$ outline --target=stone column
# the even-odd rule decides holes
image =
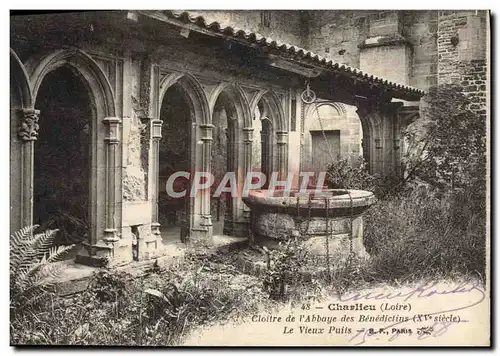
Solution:
[[[105,227],[103,240],[107,243],[113,243],[119,240],[116,227],[116,199],[117,195],[116,188],[116,182],[117,170],[119,167],[118,147],[120,134],[119,134],[121,119],[114,117],[109,117],[102,120],[106,128],[105,140],[106,144],[105,148],[106,152],[106,177],[105,184],[106,200],[105,219],[106,227]]]
[[[33,185],[34,175],[34,142],[38,136],[39,125],[38,124],[40,111],[33,109],[24,109],[22,115],[18,130],[18,135],[22,143],[21,154],[22,159],[21,180],[21,195],[22,199],[21,204],[21,226],[24,227],[33,225],[33,199],[34,189]]]
[[[151,176],[150,178],[152,187],[150,200],[152,205],[152,216],[151,231],[153,235],[157,236],[161,236],[160,229],[160,225],[158,217],[158,203],[159,181],[159,143],[162,136],[161,132],[163,121],[156,119],[150,121],[150,137],[151,141],[150,154],[150,163],[152,167],[150,172]]]
[[[251,170],[252,150],[254,129],[251,127],[243,128],[243,155],[244,159],[243,166],[243,181],[239,182],[239,188],[238,193],[240,194],[240,198],[243,191],[243,187],[246,177],[247,173]],[[251,209],[239,198],[238,200],[242,203],[242,215],[241,217],[243,226],[236,233],[237,236],[248,236],[248,228],[250,220]]]
[[[129,261],[130,250],[118,245],[120,239],[117,234],[117,202],[121,199],[120,194],[118,181],[119,177],[118,170],[122,168],[119,158],[120,129],[121,119],[114,117],[108,117],[102,120],[105,128],[104,142],[105,158],[104,168],[105,172],[104,191],[104,198],[105,212],[103,237],[91,235],[88,241],[83,242],[82,247],[76,257],[75,262],[98,267],[108,264],[118,264]],[[101,190],[99,181],[97,190]]]
[[[363,151],[364,159],[368,162],[370,174],[383,174],[383,164],[382,159],[383,149],[382,132],[383,126],[378,115],[378,111],[375,106],[368,102],[358,102],[356,112],[363,124]]]
[[[200,229],[195,229],[202,233],[203,237],[208,238],[212,236],[213,225],[212,224],[210,208],[211,199],[210,194],[210,188],[206,188],[201,194],[200,199],[201,212],[200,210]],[[211,148],[213,137],[213,131],[214,125],[210,124],[201,124],[200,127],[201,131],[202,151],[202,162],[201,167],[204,172],[211,172]]]
[[[276,131],[277,139],[277,159],[278,179],[282,180],[286,178],[287,170],[287,154],[288,132],[286,131]]]

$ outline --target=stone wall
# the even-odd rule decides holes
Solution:
[[[362,154],[361,144],[362,138],[362,131],[361,122],[357,114],[355,106],[343,105],[337,103],[333,105],[321,105],[316,108],[308,108],[304,124],[304,135],[302,159],[302,166],[304,171],[325,171],[328,165],[332,163],[330,154],[333,154],[335,159],[346,159],[354,166],[359,163],[359,158]],[[322,134],[323,129],[325,132],[332,131],[338,131],[340,135],[340,144],[335,148],[335,142],[330,142],[325,148],[331,152],[326,152],[320,157],[313,157],[313,136],[317,134],[316,138],[323,142],[324,138]],[[320,168],[312,162],[316,161],[320,158],[323,163]]]
[[[404,36],[408,39],[412,46],[411,71],[408,85],[424,90],[437,84],[437,62],[438,58],[437,49],[437,11],[420,11],[405,11],[403,15],[403,22],[405,25],[403,32]]]
[[[132,117],[123,118],[123,200],[128,202],[135,201],[143,201],[147,199],[146,190],[147,186],[146,181],[147,162],[144,162],[144,153],[143,141],[142,137],[145,131],[145,127],[135,115]]]
[[[437,83],[437,11],[309,11],[308,24],[309,29],[305,41],[307,48],[336,62],[345,64],[366,71],[370,74],[378,75],[425,90]]]
[[[487,11],[462,11],[458,12],[440,11],[438,27],[438,51],[439,55],[438,70],[438,84],[457,84],[462,86],[464,91],[471,101],[470,109],[482,115],[486,114],[487,81],[488,76],[487,67]]]
[[[225,26],[230,26],[236,29],[242,29],[258,33],[266,37],[269,37],[274,40],[291,44],[298,46],[303,46],[303,39],[304,37],[302,24],[305,11],[267,10],[234,10],[230,11],[214,10],[205,10],[203,11],[190,11],[191,14],[203,16],[208,23],[216,21]]]

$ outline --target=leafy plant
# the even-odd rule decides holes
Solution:
[[[271,299],[285,299],[288,292],[288,287],[298,282],[300,274],[300,267],[307,263],[307,252],[298,242],[296,236],[285,241],[280,242],[280,248],[274,250],[270,250],[264,248],[268,256],[267,267],[264,275],[263,284],[264,289],[269,295]]]
[[[328,166],[327,171],[327,179],[329,187],[335,189],[361,189],[372,190],[375,183],[376,177],[369,174],[367,168],[366,162],[360,157],[359,160],[359,164],[355,166],[350,164],[347,158],[344,158],[337,161]]]
[[[115,301],[125,296],[126,292],[126,281],[125,274],[115,271],[99,271],[94,277],[92,281],[92,288],[91,288],[98,300],[102,302],[106,302]]]
[[[367,162],[360,156],[358,164],[353,165],[345,158],[337,161],[329,165],[327,169],[327,179],[328,187],[332,189],[357,189],[370,191],[374,193],[377,197],[382,198],[388,195],[398,193],[403,187],[399,178],[392,175],[383,176],[373,175],[368,172]]]
[[[57,230],[49,230],[36,234],[32,233],[39,227],[36,225],[30,227],[26,227],[16,232],[10,239],[10,283],[11,299],[10,306],[16,310],[20,308],[33,306],[44,297],[51,292],[54,285],[54,278],[61,272],[61,267],[53,263],[61,260],[67,251],[71,249],[74,245],[66,246],[53,246],[53,241],[56,235]]]

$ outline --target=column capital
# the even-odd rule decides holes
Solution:
[[[254,128],[250,127],[246,127],[242,129],[243,131],[243,142],[247,144],[249,144],[253,142],[253,138]]]
[[[38,125],[40,111],[33,109],[22,109],[23,114],[18,129],[18,135],[21,140],[26,141],[32,141],[36,140],[38,136],[39,124]]]
[[[278,131],[276,132],[277,138],[277,144],[280,145],[286,145],[287,143],[288,132],[286,131]]]
[[[122,121],[120,118],[114,117],[107,117],[103,119],[103,122],[106,127],[105,141],[109,143],[110,144],[117,144],[120,142],[119,133],[119,128]]]
[[[201,130],[201,140],[204,142],[211,142],[213,139],[212,135],[213,129],[215,126],[212,124],[200,124],[199,126]]]
[[[151,137],[153,140],[157,140],[161,139],[162,135],[162,127],[163,121],[158,119],[153,119],[150,121],[151,125]]]

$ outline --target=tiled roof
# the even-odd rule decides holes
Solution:
[[[327,70],[344,73],[361,81],[385,87],[385,88],[407,93],[416,96],[421,96],[425,94],[422,90],[405,85],[396,83],[364,72],[356,68],[334,62],[310,51],[297,46],[279,42],[250,31],[229,26],[225,26],[216,21],[208,23],[203,16],[194,16],[185,11],[166,10],[162,12],[167,16],[188,24],[195,25],[205,30],[237,39],[246,41],[250,44],[255,44],[265,46],[274,49],[285,55],[295,57],[298,59],[309,61]]]

